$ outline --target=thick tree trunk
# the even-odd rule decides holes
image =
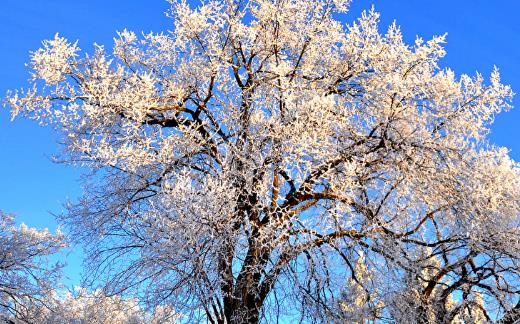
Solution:
[[[226,315],[227,323],[232,324],[255,324],[259,322],[260,308],[253,303],[242,300],[237,300],[231,305],[225,305],[225,311]]]
[[[417,323],[420,324],[431,324],[431,321],[430,323],[427,310],[427,306],[423,304],[423,305],[418,306],[417,313]]]

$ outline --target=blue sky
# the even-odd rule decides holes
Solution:
[[[412,43],[417,34],[425,39],[448,32],[447,55],[441,62],[441,66],[450,66],[457,74],[464,73],[474,74],[476,70],[488,76],[494,64],[500,68],[503,81],[520,93],[520,24],[517,17],[520,10],[520,0],[507,0],[355,0],[344,22],[351,21],[358,17],[363,9],[369,9],[372,3],[381,14],[381,24],[382,30],[395,19],[400,26],[407,41]],[[42,40],[50,38],[57,32],[71,40],[78,40],[82,50],[90,51],[94,42],[105,45],[110,49],[116,31],[126,28],[137,32],[164,31],[172,28],[172,23],[164,14],[169,4],[164,0],[99,0],[81,1],[59,0],[3,0],[0,7],[0,98],[9,90],[27,86],[28,70],[24,65],[29,60],[29,52],[38,48]],[[58,149],[52,129],[39,127],[37,123],[21,119],[10,122],[9,112],[5,108],[0,110],[0,209],[17,214],[19,220],[31,226],[55,228],[56,224],[52,215],[62,210],[61,204],[80,195],[81,189],[78,181],[81,170],[69,166],[54,164],[50,158]],[[490,137],[493,143],[510,148],[512,157],[520,162],[520,107],[497,117]],[[74,252],[65,273],[75,284],[79,277],[79,254]],[[520,98],[515,98],[514,103],[520,103]]]

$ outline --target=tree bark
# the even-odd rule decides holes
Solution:
[[[227,304],[223,307],[225,307],[225,311],[227,323],[232,324],[255,324],[259,322],[260,309],[252,299],[250,299],[254,296],[248,296],[242,300],[234,300],[234,303]]]

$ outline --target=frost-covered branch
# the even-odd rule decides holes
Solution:
[[[486,137],[495,115],[510,108],[512,90],[501,82],[496,68],[487,82],[482,75],[457,77],[452,70],[439,68],[445,35],[407,45],[395,23],[383,34],[378,27],[379,14],[372,9],[345,27],[336,17],[346,12],[350,1],[263,0],[241,1],[206,1],[194,9],[184,1],[172,1],[170,14],[176,26],[172,32],[139,36],[127,30],[118,33],[112,52],[98,45],[94,54],[81,55],[78,45],[57,36],[32,54],[33,83],[28,90],[11,93],[8,100],[13,116],[21,115],[58,128],[65,149],[60,159],[90,167],[93,171],[83,197],[71,205],[61,219],[71,228],[73,238],[87,246],[88,284],[102,284],[106,292],[137,297],[149,307],[167,304],[187,318],[218,323],[268,322],[280,319],[335,321],[391,320],[399,322],[472,320],[509,314],[519,297],[520,165],[509,158],[507,149],[491,146]],[[356,308],[362,299],[371,303]]]

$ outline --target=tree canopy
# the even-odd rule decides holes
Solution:
[[[14,216],[0,211],[0,323],[12,317],[16,317],[28,320],[27,311],[29,307],[36,309],[45,307],[44,300],[48,294],[58,287],[59,271],[61,267],[61,263],[51,263],[46,257],[55,253],[67,245],[61,232],[53,234],[46,230],[37,230],[24,224],[16,226]]]
[[[437,63],[445,55],[443,35],[406,44],[396,23],[383,34],[378,29],[379,14],[372,10],[346,26],[340,20],[348,10],[349,0],[207,0],[195,8],[180,0],[170,2],[174,31],[139,35],[127,30],[119,32],[112,51],[96,44],[94,53],[82,55],[78,46],[57,35],[31,55],[32,80],[29,89],[11,93],[8,99],[14,117],[21,115],[58,129],[63,149],[61,160],[91,168],[82,198],[68,205],[68,212],[60,217],[76,242],[84,244],[89,268],[87,282],[109,293],[135,297],[149,307],[168,305],[186,320],[216,323],[253,323],[289,319],[297,321],[362,322],[370,320],[406,323],[474,322],[501,319],[512,322],[519,315],[520,263],[520,165],[509,158],[507,149],[489,143],[487,133],[495,115],[510,108],[512,90],[501,82],[496,68],[487,82],[482,75],[458,75]]]

